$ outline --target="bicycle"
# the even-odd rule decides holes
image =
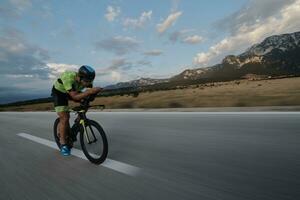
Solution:
[[[68,135],[66,139],[67,141],[67,145],[71,148],[73,147],[73,143],[77,141],[77,136],[80,132],[80,144],[83,152],[89,161],[95,164],[100,164],[104,162],[107,156],[108,152],[108,144],[106,135],[103,129],[99,123],[86,117],[86,114],[89,108],[94,107],[90,105],[89,106],[90,102],[94,100],[95,96],[90,96],[81,101],[80,106],[75,107],[71,109],[71,112],[75,112],[76,115],[78,115],[69,131]],[[59,122],[59,118],[57,118],[54,123],[53,130],[54,128],[54,137],[59,150],[61,146],[59,138],[58,126]],[[99,106],[104,109],[106,107],[103,105],[97,105]],[[99,142],[99,144],[96,143]]]

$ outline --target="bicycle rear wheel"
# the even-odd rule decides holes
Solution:
[[[107,140],[106,135],[102,127],[96,121],[90,120],[86,120],[85,127],[82,126],[80,133],[80,141],[82,149],[85,155],[88,159],[91,162],[95,164],[100,164],[104,162],[107,156],[108,152],[108,144]]]
[[[57,118],[54,123],[53,129],[54,137],[56,143],[59,149],[60,149],[60,145],[61,147],[59,136],[60,138],[58,130],[58,125],[60,120],[61,119]]]
[[[60,137],[59,133],[59,129],[58,125],[60,121],[60,118],[57,118],[54,123],[53,128],[54,138],[57,145],[59,149],[61,148]],[[67,145],[71,148],[73,148],[73,139],[67,135],[66,142],[67,140]],[[71,134],[70,132],[69,134]],[[76,135],[75,136],[76,138]]]

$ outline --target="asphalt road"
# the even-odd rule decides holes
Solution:
[[[52,134],[52,127],[56,114],[43,112],[25,113],[0,113],[0,199],[44,200],[49,199],[95,199],[99,200],[104,199],[112,200],[117,199],[143,200],[150,199],[189,199],[202,200],[219,199],[242,200],[247,199],[264,200],[289,199],[293,200],[300,199],[300,112],[288,113],[181,113],[104,113],[88,113],[89,118],[99,121],[108,135],[109,145],[109,153],[108,158],[112,161],[119,162],[137,169],[136,174],[122,173],[123,168],[119,171],[109,167],[93,165],[86,160],[75,156],[64,157],[59,154],[58,150],[17,135],[23,133],[53,141]]]

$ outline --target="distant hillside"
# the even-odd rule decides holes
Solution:
[[[140,79],[127,82],[121,82],[114,85],[110,85],[105,87],[105,89],[113,89],[126,88],[139,87],[153,85],[161,83],[165,83],[169,81],[169,79],[156,79],[146,78],[142,78]]]
[[[135,87],[160,87],[165,88],[170,87],[174,87],[178,85],[185,85],[210,82],[223,81],[228,81],[242,78],[248,74],[253,74],[271,76],[276,76],[291,75],[300,76],[300,32],[296,32],[289,34],[276,35],[266,38],[263,42],[254,45],[243,53],[237,56],[233,55],[226,56],[221,63],[210,67],[192,69],[188,69],[179,74],[168,79],[141,79],[128,82],[118,83],[119,84],[109,86],[108,88]]]
[[[271,76],[294,75],[300,75],[300,32],[295,32],[297,33],[278,35],[272,36],[265,39],[262,43],[254,45],[245,52],[237,56],[231,55],[225,57],[221,63],[210,67],[186,70],[180,74],[171,78],[169,82],[183,82],[195,80],[218,80],[218,81],[239,79],[248,74],[267,75]]]

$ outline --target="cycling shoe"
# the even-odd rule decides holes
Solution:
[[[61,154],[65,156],[69,156],[71,153],[71,151],[69,147],[67,146],[69,145],[62,145],[60,150]]]

